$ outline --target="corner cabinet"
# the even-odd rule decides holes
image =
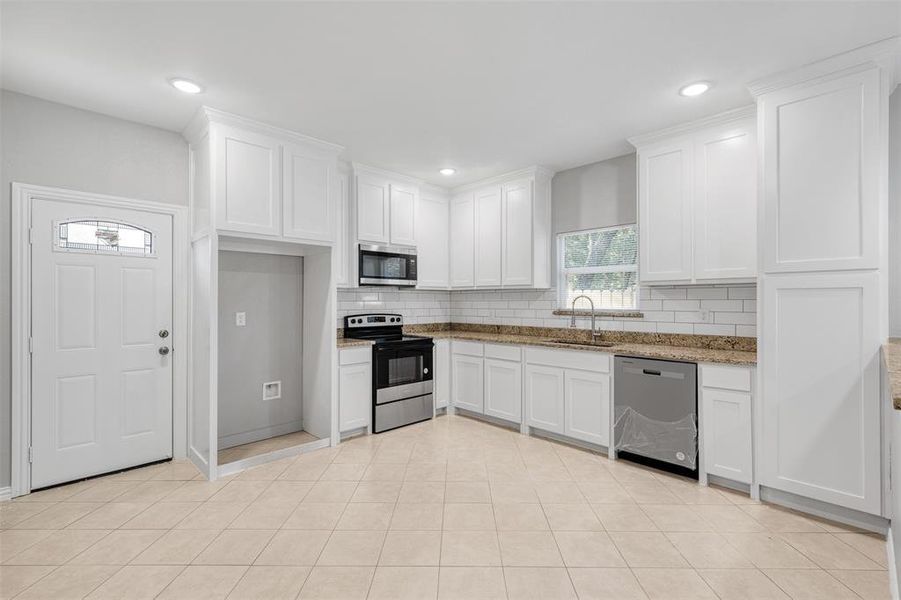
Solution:
[[[629,140],[638,150],[638,202],[640,279],[644,283],[702,283],[751,281],[756,277],[757,155],[755,107],[750,107]]]
[[[456,189],[451,205],[451,235],[450,239],[451,269],[450,287],[455,289],[478,288],[496,289],[503,288],[549,288],[551,276],[551,205],[550,182],[552,173],[538,166],[487,181]]]
[[[333,188],[338,155],[344,148],[333,144],[204,107],[184,132],[191,145],[195,163],[195,177],[209,175],[209,186],[197,184],[195,208],[195,234],[208,231],[207,216],[209,210],[211,224],[219,233],[249,236],[272,240],[332,244],[336,242],[337,218]]]
[[[421,188],[418,207],[415,212],[415,227],[417,240],[418,278],[417,289],[445,289],[449,287],[450,260],[449,253],[449,200],[446,191],[428,188]]]

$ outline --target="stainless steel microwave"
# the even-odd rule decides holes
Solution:
[[[359,285],[415,286],[417,282],[417,260],[416,249],[403,247],[360,244],[359,249],[358,277]]]

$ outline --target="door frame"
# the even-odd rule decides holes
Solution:
[[[172,343],[173,352],[172,404],[172,448],[173,458],[184,458],[186,454],[188,303],[187,294],[177,294],[176,290],[189,290],[188,249],[188,218],[190,214],[187,207],[129,198],[13,182],[11,186],[12,220],[11,225],[11,315],[12,319],[11,342],[12,365],[11,380],[11,497],[31,493],[31,472],[29,454],[31,439],[31,309],[31,273],[32,259],[30,235],[32,204],[36,200],[48,200],[86,204],[102,207],[136,210],[166,215],[172,217],[172,274],[173,306]]]

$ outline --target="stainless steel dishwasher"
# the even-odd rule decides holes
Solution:
[[[614,440],[617,456],[684,475],[697,478],[698,445],[697,440],[697,364],[622,356],[616,356],[614,371]]]

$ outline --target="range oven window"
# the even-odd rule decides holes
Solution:
[[[397,356],[390,359],[387,366],[387,386],[394,386],[417,382],[421,380],[423,356],[419,355],[417,356]]]
[[[392,279],[407,279],[407,271],[408,259],[404,257],[372,253],[364,253],[361,258],[361,276],[369,278]]]

